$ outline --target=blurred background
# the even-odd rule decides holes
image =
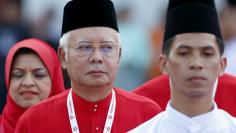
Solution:
[[[113,0],[117,13],[120,33],[123,51],[122,52],[120,67],[115,84],[116,86],[127,90],[131,90],[156,76],[161,74],[158,65],[158,56],[161,52],[161,49],[163,33],[164,19],[168,0]],[[60,38],[63,9],[64,5],[70,0],[0,0],[0,112],[5,103],[7,90],[5,87],[4,71],[5,59],[9,48],[17,42],[29,37],[35,37],[43,40],[51,44],[56,50],[58,45],[58,42]],[[236,8],[233,6],[230,7],[227,0],[216,0],[216,4],[221,22],[222,31],[226,47],[225,54],[228,58],[228,65],[226,71],[236,76],[236,61],[233,61],[236,55],[235,53],[236,47]],[[65,86],[69,89],[70,83],[67,75],[64,71],[65,77]],[[235,5],[234,0],[229,0],[231,4],[230,5]]]

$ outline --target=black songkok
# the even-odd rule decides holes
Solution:
[[[72,30],[80,28],[98,26],[111,28],[119,32],[117,23],[117,19],[115,10],[112,1],[108,0],[73,0],[71,1],[70,1],[65,5],[64,10],[62,26],[61,36],[66,33]]]

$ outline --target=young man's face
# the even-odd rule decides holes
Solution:
[[[118,69],[120,57],[119,52],[120,47],[118,33],[114,30],[110,28],[102,27],[89,27],[87,28],[83,28],[72,31],[69,33],[65,40],[66,45],[68,48],[67,53],[60,53],[61,56],[66,56],[63,59],[64,68],[66,68],[70,77],[72,85],[80,85],[94,87],[99,87],[113,84],[115,77],[116,73]]]
[[[161,67],[170,77],[172,92],[175,95],[184,95],[190,97],[196,97],[208,95],[212,95],[213,87],[215,81],[219,75],[223,74],[224,69],[226,64],[226,59],[220,56],[219,49],[216,41],[215,36],[207,33],[187,33],[181,34],[176,36],[171,46],[170,52],[168,56],[164,56],[160,57],[161,61]]]

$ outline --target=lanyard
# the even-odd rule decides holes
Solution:
[[[72,96],[72,89],[71,89],[67,97],[67,107],[70,123],[72,131],[72,133],[79,133],[79,128],[77,123],[76,116],[75,112],[74,107]],[[112,96],[111,101],[109,107],[108,113],[106,118],[106,122],[104,128],[103,133],[110,133],[112,125],[114,118],[115,111],[116,105],[116,97],[115,92],[112,88]]]

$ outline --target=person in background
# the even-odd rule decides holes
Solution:
[[[14,133],[15,128],[18,120],[21,115],[30,107],[49,97],[51,97],[64,91],[64,87],[62,71],[60,63],[56,53],[48,44],[38,39],[30,38],[21,41],[17,43],[10,49],[6,59],[5,72],[6,85],[8,89],[7,102],[4,108],[2,115],[0,119],[0,133]]]
[[[160,57],[161,70],[170,76],[171,98],[167,105],[166,110],[129,132],[130,133],[156,132],[167,133],[187,133],[191,132],[198,133],[232,133],[236,132],[236,118],[227,113],[226,111],[219,109],[214,101],[215,87],[218,77],[223,75],[226,64],[226,58],[221,55],[223,55],[224,47],[223,40],[221,34],[214,0],[170,0],[167,12],[164,39],[164,44],[162,48],[163,53]]]
[[[151,63],[149,64],[148,73],[148,78],[149,80],[157,76],[160,76],[162,73],[160,69],[159,60],[157,60],[157,56],[158,58],[161,54],[162,42],[163,42],[164,24],[163,19],[161,19],[162,21],[157,23],[155,26],[154,25],[150,31],[151,50]],[[165,16],[163,15],[162,15],[163,17]]]
[[[2,111],[3,108],[6,103],[7,89],[5,85],[5,81],[4,76],[5,75],[4,70],[5,62],[7,54],[10,48],[11,47],[17,42],[30,37],[29,28],[24,24],[20,21],[21,15],[22,4],[22,0],[0,0],[0,89],[0,113],[1,115]]]
[[[236,76],[236,59],[235,61],[236,53],[236,22],[236,0],[226,0],[227,2],[227,3],[221,14],[220,18],[221,20],[221,26],[223,38],[224,38],[225,46],[224,56],[227,57],[227,66],[225,72],[229,73],[235,76]]]
[[[71,132],[76,133],[90,133],[94,132],[101,133],[124,133],[134,128],[156,115],[161,111],[159,106],[149,99],[139,96],[116,87],[113,85],[119,65],[121,53],[121,47],[118,28],[116,19],[116,15],[113,3],[109,0],[72,0],[67,3],[64,8],[64,12],[62,30],[58,54],[60,58],[62,67],[67,69],[71,82],[72,88],[67,91],[47,100],[40,104],[30,108],[20,119],[16,129],[16,133],[50,133],[54,132],[59,133],[67,133]]]
[[[142,27],[142,26],[132,21],[132,11],[129,5],[125,6],[124,5],[119,8],[117,13],[118,19],[119,33],[121,39],[122,45],[121,43],[122,49],[122,59],[120,62],[119,69],[116,77],[115,84],[117,86],[125,89],[130,90],[138,86],[148,80],[148,65],[150,64],[151,60],[151,51],[149,39],[147,34],[145,34],[145,30]]]

